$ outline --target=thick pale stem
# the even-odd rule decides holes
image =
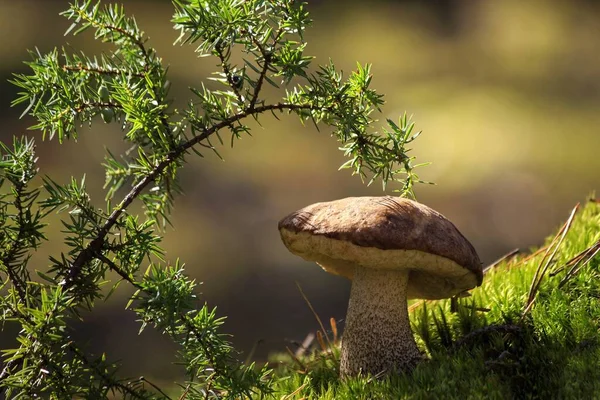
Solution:
[[[408,280],[408,272],[362,268],[356,268],[353,280],[342,343],[342,350],[340,372],[342,377],[347,376],[354,376],[361,372],[375,374],[384,373],[411,368],[421,356],[413,337],[408,316],[406,292]]]

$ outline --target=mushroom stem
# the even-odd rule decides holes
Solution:
[[[408,316],[406,292],[409,274],[408,270],[381,270],[357,267],[354,274],[342,343],[342,349],[340,371],[341,376],[355,376],[360,373],[367,374],[389,373],[396,370],[409,369],[422,357],[413,337]]]

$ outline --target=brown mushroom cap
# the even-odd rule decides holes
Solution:
[[[452,223],[439,213],[424,205],[407,199],[386,196],[382,197],[352,197],[329,202],[316,203],[291,214],[279,221],[279,229],[283,242],[291,252],[309,261],[315,261],[326,271],[352,279],[355,268],[359,266],[367,268],[396,270],[405,269],[410,271],[407,292],[408,298],[438,299],[450,297],[481,284],[483,275],[481,262],[474,248]]]

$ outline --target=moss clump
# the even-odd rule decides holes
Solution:
[[[487,274],[482,286],[472,291],[472,296],[458,301],[458,306],[451,312],[451,301],[430,302],[417,307],[411,314],[413,332],[420,347],[430,358],[409,373],[381,379],[366,376],[340,381],[338,377],[339,349],[335,348],[326,353],[319,351],[295,361],[288,357],[278,362],[278,381],[272,399],[430,399],[434,398],[455,399],[523,399],[540,398],[583,399],[600,398],[600,251],[594,255],[594,249],[600,249],[600,203],[590,202],[575,216],[561,243],[556,236],[550,237],[540,251],[502,262]],[[536,271],[549,260],[549,266],[538,289],[533,292],[535,300],[530,310],[524,313]]]

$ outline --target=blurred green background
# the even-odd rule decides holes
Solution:
[[[445,214],[471,240],[486,264],[515,247],[526,248],[536,245],[566,218],[570,208],[600,186],[600,2],[589,0],[478,0],[404,1],[308,1],[314,24],[307,34],[308,53],[317,56],[315,63],[325,63],[330,56],[339,68],[349,72],[357,61],[373,63],[374,85],[388,99],[382,117],[395,119],[405,111],[413,115],[418,128],[424,131],[413,151],[420,161],[434,161],[420,171],[421,177],[438,185],[417,187],[418,199]],[[263,126],[222,153],[225,163],[210,154],[205,158],[190,157],[181,177],[185,194],[177,198],[172,227],[164,233],[168,260],[183,259],[189,274],[201,281],[202,298],[229,317],[225,328],[244,358],[256,342],[260,342],[254,357],[262,361],[271,351],[283,351],[291,341],[300,341],[318,326],[294,284],[298,281],[322,318],[344,318],[350,283],[288,253],[280,241],[276,224],[282,216],[309,203],[349,196],[383,194],[379,184],[367,188],[347,171],[336,171],[344,159],[326,130],[318,133],[312,126],[304,127],[292,116],[279,122],[263,117]],[[57,14],[67,7],[67,0],[0,0],[0,114],[3,141],[10,141],[13,134],[22,134],[33,121],[17,119],[22,110],[9,108],[16,90],[6,82],[13,72],[25,72],[26,49],[38,48],[43,52],[67,43],[90,54],[103,50],[89,35],[63,38],[68,23]],[[143,374],[169,380],[179,373],[172,365],[174,350],[162,336],[149,331],[138,337],[133,314],[123,310],[128,291],[123,288],[75,330],[94,350],[105,350],[111,359],[121,359],[127,374]],[[121,134],[117,126],[97,123],[91,129],[83,128],[78,143],[37,142],[41,172],[63,182],[84,175],[98,205],[102,206],[104,146],[121,149]],[[172,47],[177,34],[169,23],[172,9],[169,1],[123,1],[169,66],[173,94],[178,105],[188,98],[187,86],[196,86],[215,69],[216,60],[195,58],[191,47]],[[56,217],[49,229],[50,242],[35,256],[31,267],[45,270],[47,256],[63,250]]]

